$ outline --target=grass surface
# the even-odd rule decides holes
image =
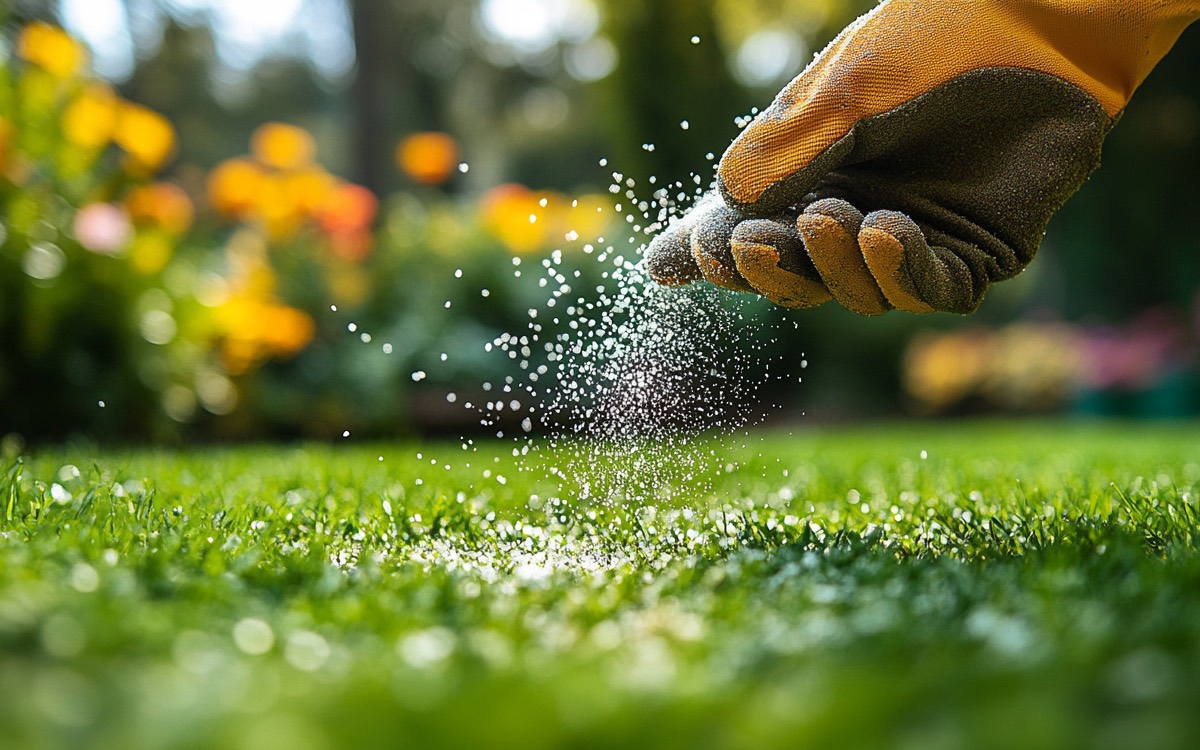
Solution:
[[[70,748],[615,747],[1187,747],[1200,729],[1200,559],[1197,555],[1200,426],[958,424],[781,435],[755,432],[712,467],[709,491],[651,508],[579,508],[559,500],[540,472],[519,472],[508,445],[484,445],[467,455],[457,445],[261,447],[173,452],[61,448],[6,462],[0,486],[0,748]]]

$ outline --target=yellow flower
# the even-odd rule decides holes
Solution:
[[[24,59],[42,68],[56,77],[65,79],[74,75],[81,67],[84,61],[84,50],[81,44],[59,28],[42,22],[33,22],[22,30],[17,47],[17,54]]]
[[[491,189],[483,198],[481,205],[483,223],[486,228],[512,250],[519,253],[530,252],[540,249],[546,244],[548,237],[547,222],[539,220],[542,212],[537,195],[524,186],[517,184],[504,184]]]
[[[152,275],[162,270],[170,259],[173,253],[173,247],[169,238],[163,233],[159,231],[144,231],[137,234],[129,251],[129,260],[134,269],[143,275]]]
[[[581,243],[595,240],[597,236],[602,235],[612,222],[615,216],[613,202],[606,196],[599,194],[584,195],[573,201],[569,208],[564,209],[563,223],[564,236],[571,231]]]
[[[906,389],[924,411],[935,412],[954,405],[976,391],[994,363],[995,343],[991,333],[983,329],[968,328],[939,334],[925,332],[916,336],[910,344],[903,360],[903,378]]]
[[[123,101],[118,104],[114,141],[132,157],[138,167],[146,170],[153,171],[161,167],[172,154],[175,147],[175,133],[171,124],[161,115],[143,106]]]
[[[397,163],[401,170],[417,183],[428,185],[439,185],[448,179],[457,165],[458,157],[458,147],[456,142],[449,134],[438,132],[425,132],[413,134],[403,139],[398,145],[396,152]]]
[[[337,180],[332,176],[318,167],[310,167],[284,175],[284,189],[289,198],[300,212],[311,216],[319,212],[337,187]]]
[[[214,311],[220,337],[222,354],[226,367],[231,374],[242,374],[262,360],[271,357],[290,357],[304,348],[313,338],[315,326],[311,317],[301,311],[273,301],[246,294],[231,297]]]
[[[299,230],[303,220],[298,205],[289,193],[285,175],[269,174],[264,176],[260,184],[255,208],[256,214],[270,238],[276,240],[284,240],[289,238]]]
[[[329,271],[329,285],[332,298],[342,305],[351,306],[360,304],[366,300],[371,288],[371,279],[368,273],[358,266],[350,266],[343,264],[339,264]]]
[[[209,175],[207,185],[209,199],[214,208],[228,217],[239,217],[248,213],[257,203],[260,190],[265,178],[260,168],[254,163],[246,159],[233,159],[224,162],[216,167]]]
[[[97,83],[88,86],[79,97],[75,98],[68,106],[63,115],[63,132],[70,141],[85,148],[96,149],[106,146],[112,138],[117,120],[117,97],[109,86]]]
[[[286,171],[300,168],[310,164],[315,154],[315,141],[307,131],[296,126],[280,123],[268,123],[259,127],[252,136],[251,149],[255,157],[264,165]]]

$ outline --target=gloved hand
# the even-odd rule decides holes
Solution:
[[[656,238],[647,250],[648,270],[660,284],[681,284],[702,278],[732,289],[756,292],[785,307],[809,307],[833,298],[853,312],[871,316],[891,310],[973,312],[990,283],[1014,277],[1032,260],[1051,217],[1098,166],[1102,142],[1137,87],[1200,12],[1200,0],[886,0],[851,25],[740,134],[721,158],[716,191]]]

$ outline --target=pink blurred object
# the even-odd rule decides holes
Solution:
[[[1151,309],[1126,326],[1120,328],[1106,327],[1085,329],[1084,336],[1085,366],[1084,379],[1087,385],[1097,389],[1117,389],[1134,390],[1152,385],[1169,366],[1187,359],[1189,354],[1189,333],[1184,323],[1165,309]]]
[[[126,212],[120,207],[106,203],[92,203],[80,209],[75,215],[73,230],[75,237],[84,248],[96,253],[108,255],[116,255],[128,245],[132,235],[132,225]]]

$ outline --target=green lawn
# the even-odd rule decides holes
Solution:
[[[629,747],[1016,748],[1193,746],[1200,727],[1200,426],[1032,424],[961,424],[752,434],[714,460],[705,489],[650,508],[586,508],[556,496],[543,471],[519,471],[509,444],[485,444],[466,454],[458,444],[269,446],[170,451],[63,447],[4,462],[0,498],[0,748],[88,748]]]

